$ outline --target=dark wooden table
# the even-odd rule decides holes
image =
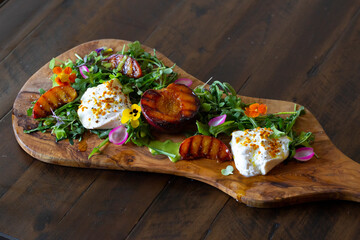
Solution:
[[[353,160],[360,162],[360,94],[360,1],[265,1],[259,0],[239,1],[235,0],[221,1],[167,1],[155,0],[151,1],[81,0],[77,1],[47,0],[0,0],[0,133],[0,239],[174,239],[358,239],[360,235],[360,203],[344,201],[327,201],[303,204],[275,209],[260,209],[247,207],[217,189],[197,181],[169,175],[151,173],[81,169],[46,164],[30,157],[17,145],[11,125],[11,113],[14,100],[18,92],[27,79],[52,58],[81,43],[96,39],[113,38],[139,41],[162,52],[187,72],[204,81],[211,77],[231,83],[240,95],[293,101],[305,106],[316,116],[335,145]]]

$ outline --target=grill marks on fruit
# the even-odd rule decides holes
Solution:
[[[137,78],[141,77],[142,75],[142,71],[139,64],[134,58],[127,56],[119,54],[114,54],[103,61],[110,63],[111,63],[111,69],[117,69],[119,66],[119,64],[123,64],[122,65],[121,69],[118,69],[120,72],[130,77]],[[126,57],[126,59],[124,63],[123,60],[125,57]]]
[[[187,141],[183,141],[179,149],[180,154],[183,160],[184,159],[191,159],[192,155],[190,153],[191,146],[192,144],[193,138],[188,138]]]
[[[232,156],[227,146],[222,142],[214,137],[202,135],[196,135],[186,139],[181,143],[180,147],[179,152],[182,158],[182,159],[189,160],[197,159],[201,158],[205,158],[217,160],[218,162],[222,162],[231,160]]]
[[[143,96],[141,101],[141,105],[143,109],[143,112],[145,112],[150,116],[158,121],[165,121],[176,122],[179,116],[179,109],[180,105],[176,105],[173,101],[172,97],[170,94],[166,93],[161,94],[155,90],[148,90],[144,96]]]
[[[132,61],[135,60],[131,58],[127,58],[125,65],[124,63],[123,71],[124,71],[126,75],[131,76],[133,76],[133,73],[136,71],[134,62]],[[135,73],[134,76],[136,75]]]
[[[188,121],[194,118],[200,106],[200,101],[190,88],[181,84],[176,84],[172,83],[166,88],[159,90],[147,90],[143,95],[141,99],[141,104],[143,113],[147,120],[151,125],[164,131],[173,132],[180,131],[182,126]]]
[[[191,147],[189,148],[190,156],[200,156],[199,153],[201,151],[199,151],[201,147],[202,137],[199,135],[195,137],[192,140],[192,144],[190,145]]]
[[[68,85],[66,86],[60,86],[54,87],[49,90],[42,95],[35,104],[33,110],[33,117],[36,118],[42,118],[47,116],[51,114],[51,110],[55,111],[54,110],[63,105],[72,101],[77,97],[77,93],[75,89]]]
[[[209,137],[202,137],[201,152],[201,153],[203,156],[207,156],[211,148],[213,142],[213,138]]]
[[[51,109],[55,109],[56,108],[58,103],[56,102],[56,98],[52,95],[49,94],[45,96],[44,97],[45,102],[49,105]]]

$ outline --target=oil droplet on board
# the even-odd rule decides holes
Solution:
[[[78,144],[78,151],[83,152],[85,152],[87,149],[87,143],[84,137]]]

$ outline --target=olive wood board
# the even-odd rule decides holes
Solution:
[[[295,130],[312,131],[315,136],[313,147],[319,158],[314,158],[307,162],[300,162],[292,159],[278,165],[265,176],[244,177],[236,169],[233,161],[221,163],[208,159],[201,159],[189,161],[183,160],[173,163],[166,157],[162,155],[152,155],[146,147],[138,147],[132,143],[121,146],[108,143],[102,150],[101,154],[97,154],[88,160],[89,152],[102,141],[95,134],[87,133],[82,142],[75,141],[74,145],[70,145],[68,140],[56,142],[55,137],[48,132],[44,133],[39,132],[26,134],[22,130],[37,127],[37,122],[26,115],[26,110],[31,106],[31,102],[38,99],[40,87],[46,90],[51,88],[51,82],[50,78],[52,74],[48,63],[31,76],[20,91],[14,103],[12,117],[14,133],[19,144],[29,155],[43,162],[65,166],[151,172],[177,175],[201,181],[217,188],[239,201],[254,207],[276,207],[305,202],[335,199],[347,200],[360,202],[360,165],[346,156],[336,148],[312,113],[307,110],[305,115],[299,117],[295,126]],[[85,43],[75,47],[60,55],[56,58],[62,60],[70,59],[75,60],[75,53],[83,56],[91,51],[104,46],[112,48],[119,52],[128,41],[113,39],[103,39]],[[276,100],[263,99],[241,96],[242,100],[247,103],[258,102],[267,104],[269,113],[289,111],[294,110],[294,103]],[[192,88],[203,83],[177,66],[173,69],[179,74],[179,78],[188,78],[193,80]],[[171,139],[175,141],[182,141],[186,137],[179,135],[158,134],[159,140]],[[229,165],[234,165],[234,174],[227,176],[221,175],[221,170]],[[158,57],[168,66],[173,66],[173,62],[160,53],[156,51]],[[146,51],[153,53],[153,49],[143,45]]]

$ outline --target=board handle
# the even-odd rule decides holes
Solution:
[[[330,151],[328,155],[327,155],[329,159],[325,159],[332,163],[330,166],[324,166],[330,168],[330,172],[324,172],[318,176],[323,182],[328,184],[333,187],[335,193],[333,199],[349,200],[350,201],[360,202],[360,164],[356,162],[348,157],[338,149],[331,143],[334,147]]]

